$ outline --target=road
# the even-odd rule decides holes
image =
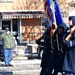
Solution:
[[[33,59],[29,60],[25,59],[27,60],[12,60],[12,62],[11,63],[15,66],[11,67],[6,67],[4,66],[4,62],[0,62],[0,75],[40,75],[41,67],[40,66],[41,60],[37,59]],[[62,75],[60,73],[57,75]]]
[[[11,63],[12,64],[15,66],[11,67],[6,67],[4,66],[4,62],[0,62],[0,75],[40,75],[41,66],[40,68],[40,66],[41,60],[36,58],[28,59],[26,57],[24,53],[25,46],[19,46],[18,49],[18,56],[14,58],[13,59]],[[21,55],[22,55],[22,56],[21,57]]]
[[[24,49],[22,49],[23,47],[22,48],[20,47],[19,49],[21,48],[22,50],[21,51],[19,50],[18,54],[20,55],[20,57],[18,56],[14,58],[13,59],[12,61],[11,64],[15,65],[13,67],[6,67],[4,66],[4,62],[0,62],[0,75],[40,75],[41,67],[40,67],[40,64],[41,64],[41,59],[37,59],[37,58],[35,58],[35,56],[37,57],[36,55],[34,56],[33,58],[30,59],[27,59],[27,57],[25,56],[24,51],[23,51]],[[61,74],[58,74],[58,75],[61,75]],[[22,54],[20,55],[20,54]],[[22,55],[22,56],[21,56]]]
[[[40,69],[40,64],[41,60],[37,59],[33,59],[29,60],[13,60],[11,63],[15,66],[11,67],[6,67],[4,66],[4,62],[0,62],[0,75],[39,75],[41,68]]]

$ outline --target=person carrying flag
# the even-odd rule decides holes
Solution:
[[[46,0],[44,4],[47,17],[48,15],[49,17],[48,16],[49,23],[47,27],[47,29],[44,39],[44,48],[43,52],[44,50],[42,57],[41,65],[42,69],[41,70],[40,75],[44,75],[46,72],[48,65],[50,57],[50,54],[53,53],[52,41],[53,41],[52,37],[54,33],[54,31],[56,28],[54,21],[54,17],[53,19],[50,18],[54,15],[50,14],[52,11],[48,6],[48,1]],[[48,10],[49,10],[49,11],[48,12]]]
[[[66,25],[63,23],[64,24],[60,24],[55,32],[53,36],[53,46],[55,50],[53,59],[54,59],[53,63],[53,67],[54,71],[52,75],[57,75],[59,72],[62,73],[63,62],[64,60],[65,52],[63,46],[63,38],[66,31],[65,28]],[[63,27],[63,25],[64,25],[64,26]],[[50,59],[50,61],[51,61],[51,60]],[[50,66],[49,65],[49,67],[50,67]]]
[[[53,41],[54,39],[53,38],[55,34],[54,34],[55,30],[53,29],[53,26],[56,26],[57,25],[59,27],[59,25],[61,25],[62,24],[64,26],[65,25],[59,8],[57,0],[54,0],[54,1],[53,0],[46,0],[45,5],[46,7],[45,7],[45,10],[49,21],[49,25],[50,25],[50,31],[49,32],[50,32],[50,56],[49,56],[49,61],[47,65],[48,65],[45,74],[42,75],[52,75],[52,72],[54,68],[54,75],[57,75],[58,71],[59,71],[58,67],[56,66],[58,63],[57,62],[62,60],[58,60],[58,58],[57,58],[57,54],[56,54],[57,48],[54,48],[54,46],[55,44],[53,44],[53,42],[56,43]],[[61,39],[61,41],[64,41],[62,39],[63,38],[63,35],[61,35],[62,32],[60,32],[60,38],[58,38],[58,40]],[[66,29],[66,27],[64,27],[64,29]],[[52,35],[51,33],[53,33]],[[48,5],[47,5],[48,2]],[[60,27],[63,28],[63,27]],[[59,29],[59,30],[61,30]],[[59,66],[60,66],[61,64]],[[64,31],[64,30],[63,30]],[[62,37],[62,38],[61,38]],[[60,41],[59,41],[60,42]],[[60,44],[59,44],[60,45]]]

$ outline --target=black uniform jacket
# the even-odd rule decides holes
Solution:
[[[49,62],[50,52],[50,30],[47,29],[47,30],[44,36],[44,46],[42,58],[41,65],[41,67],[46,68],[47,68]]]

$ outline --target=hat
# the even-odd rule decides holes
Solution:
[[[69,20],[72,20],[72,24],[75,25],[75,16],[69,16]]]
[[[4,29],[7,31],[9,31],[9,28]]]
[[[63,23],[61,24],[57,27],[62,28],[64,29],[65,32],[68,27],[65,23]]]

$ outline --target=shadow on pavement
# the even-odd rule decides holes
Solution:
[[[37,57],[28,57],[28,59],[40,59]]]
[[[37,54],[35,53],[34,53],[30,55],[27,55],[27,58],[30,59],[39,59]]]
[[[13,75],[13,72],[6,72],[2,71],[4,72],[0,72],[0,75]]]

